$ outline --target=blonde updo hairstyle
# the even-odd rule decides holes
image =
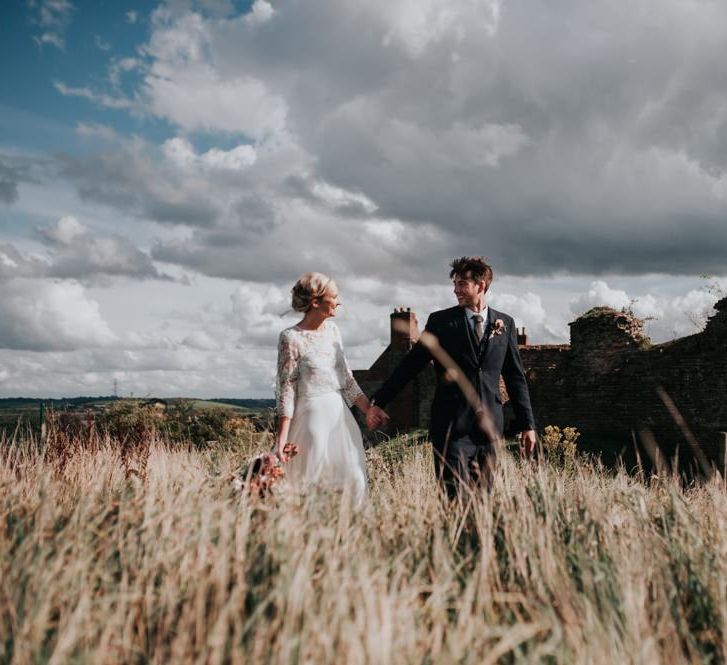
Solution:
[[[309,311],[314,300],[321,298],[336,285],[332,278],[322,273],[316,272],[308,272],[301,277],[295,284],[291,290],[292,298],[291,307],[297,312],[303,313]]]

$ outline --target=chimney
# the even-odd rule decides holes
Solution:
[[[519,346],[527,346],[527,336],[525,326],[521,330],[517,328],[517,342]]]
[[[419,337],[418,322],[415,314],[408,308],[401,307],[394,310],[390,317],[391,340],[390,344],[392,349],[407,351],[415,344]]]

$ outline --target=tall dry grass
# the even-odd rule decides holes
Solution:
[[[65,457],[26,441],[3,443],[0,454],[0,662],[5,663],[531,663],[636,663],[723,662],[727,608],[727,493],[718,480],[684,490],[667,479],[644,482],[621,473],[609,474],[585,462],[566,469],[502,459],[492,496],[476,495],[468,505],[447,504],[436,493],[429,448],[400,440],[370,452],[371,496],[366,508],[356,513],[334,492],[280,493],[264,502],[232,494],[229,478],[249,450],[174,451],[158,441],[124,459],[108,439],[74,447]],[[144,460],[144,473],[132,472],[135,456]]]

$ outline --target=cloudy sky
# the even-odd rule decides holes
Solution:
[[[496,272],[490,303],[514,315],[536,344],[568,341],[568,322],[593,305],[629,306],[649,319],[648,330],[656,342],[698,331],[727,280],[727,4],[722,0],[366,0],[170,0],[166,2],[71,0],[4,0],[0,19],[0,396],[110,395],[116,379],[120,394],[252,397],[272,396],[277,333],[297,319],[285,313],[291,284],[305,270],[331,272],[338,280],[343,301],[339,321],[352,366],[367,368],[388,342],[388,314],[395,306],[412,306],[423,321],[430,310],[453,304],[446,264],[460,254],[486,254]]]

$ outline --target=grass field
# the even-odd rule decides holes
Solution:
[[[318,490],[302,496],[283,491],[265,500],[233,494],[229,480],[235,468],[265,441],[253,434],[237,449],[197,451],[170,448],[155,440],[123,454],[107,441],[78,442],[40,454],[27,440],[0,446],[0,663],[645,663],[724,662],[727,609],[727,494],[720,480],[684,489],[667,478],[647,482],[580,462],[566,469],[518,462],[503,455],[492,496],[479,494],[463,505],[445,503],[436,492],[429,447],[403,438],[369,451],[370,499],[362,512],[352,512],[338,494]]]
[[[17,428],[40,427],[40,412],[39,405],[34,403],[27,403],[8,401],[7,403],[0,405],[0,433],[5,433],[10,436]]]

